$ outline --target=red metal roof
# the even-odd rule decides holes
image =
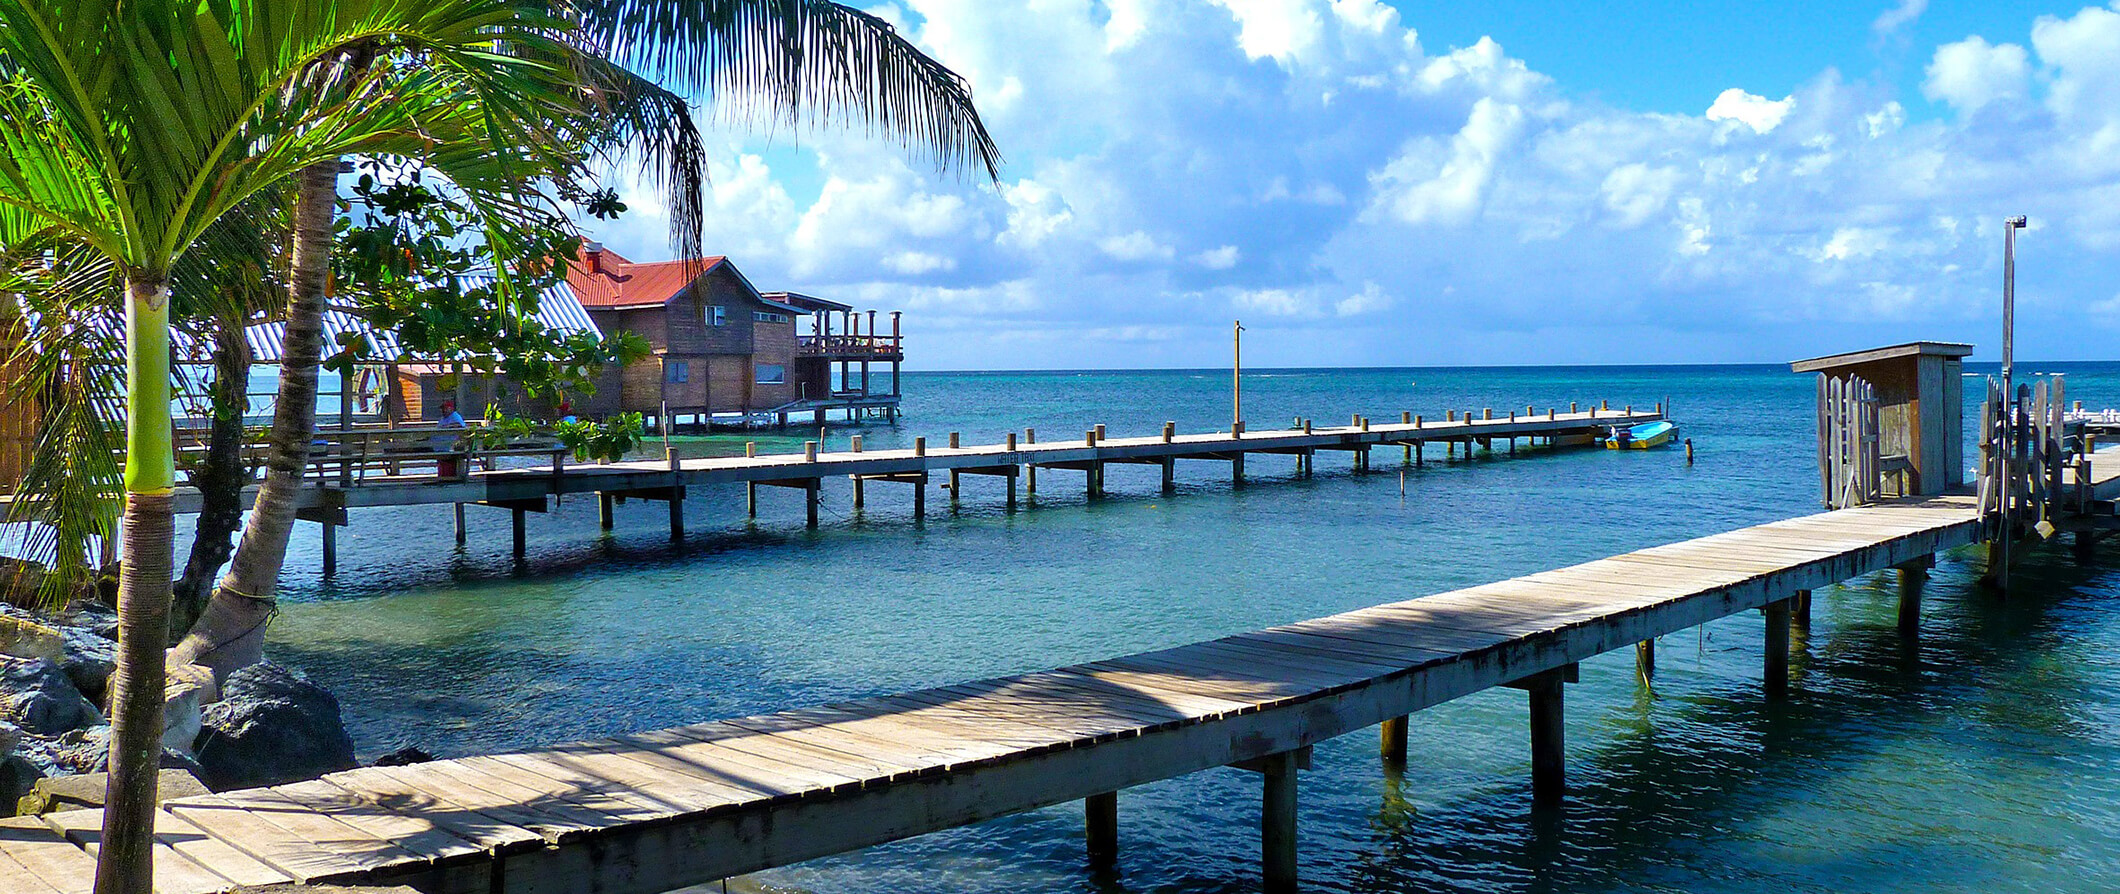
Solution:
[[[645,263],[631,262],[608,247],[602,249],[597,271],[592,273],[585,253],[569,266],[567,280],[584,308],[609,309],[662,306],[699,276],[716,269],[727,261],[723,256],[706,257],[692,263],[683,260]]]

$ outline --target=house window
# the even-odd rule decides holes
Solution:
[[[754,320],[759,322],[780,323],[791,323],[791,317],[786,314],[771,312],[754,312]]]
[[[665,362],[665,382],[675,384],[688,382],[689,374],[689,368],[688,361],[678,360],[673,360]]]
[[[706,321],[710,326],[718,327],[725,326],[727,322],[726,306],[715,305],[707,308],[705,313]]]
[[[786,384],[785,366],[780,364],[759,364],[756,368],[756,384]]]

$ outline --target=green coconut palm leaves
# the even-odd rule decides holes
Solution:
[[[317,245],[328,242],[332,174],[342,156],[371,155],[411,159],[448,178],[488,225],[487,245],[501,256],[510,251],[511,223],[553,211],[550,184],[579,182],[594,163],[630,152],[651,164],[668,193],[679,252],[696,254],[703,169],[687,103],[626,67],[679,79],[770,121],[855,119],[947,162],[972,162],[992,174],[998,159],[960,79],[907,44],[877,18],[814,0],[0,0],[0,257],[38,243],[91,253],[116,271],[112,302],[124,315],[124,508],[120,667],[114,682],[110,790],[96,891],[146,893],[152,879],[150,841],[170,592],[175,475],[170,412],[172,277],[186,255],[237,249],[217,243],[216,226],[247,201],[276,188],[296,194],[290,307],[310,307],[322,287]]]

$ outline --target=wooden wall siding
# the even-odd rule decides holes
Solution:
[[[752,400],[753,406],[764,407],[777,406],[796,399],[801,393],[795,382],[795,323],[756,322],[754,326],[753,383]],[[757,383],[755,374],[757,365],[776,364],[782,366],[785,372],[783,384]],[[813,397],[823,395],[812,393]]]
[[[696,281],[692,288],[674,298],[670,304],[667,318],[670,335],[670,350],[674,353],[701,354],[747,354],[754,351],[753,313],[766,307],[725,264]],[[717,305],[726,307],[726,324],[718,327],[705,325],[704,318],[708,308]]]
[[[709,369],[704,398],[714,411],[736,411],[754,406],[751,396],[751,366],[749,357],[740,355],[721,355],[699,360],[703,368]]]
[[[658,357],[648,357],[625,367],[620,376],[620,405],[624,410],[653,415],[659,413],[663,398],[662,383],[662,359]]]
[[[833,393],[833,365],[824,359],[815,357],[798,357],[789,366],[790,386],[799,397],[805,395],[811,399],[827,397]]]

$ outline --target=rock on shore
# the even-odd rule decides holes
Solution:
[[[0,816],[12,815],[19,800],[44,778],[106,771],[110,728],[104,714],[117,655],[115,611],[93,601],[77,601],[60,612],[38,612],[0,603]],[[171,667],[166,696],[163,768],[194,772],[216,791],[300,780],[355,766],[352,743],[332,695],[285,668],[263,663],[234,673],[218,687],[211,672],[194,665]]]

